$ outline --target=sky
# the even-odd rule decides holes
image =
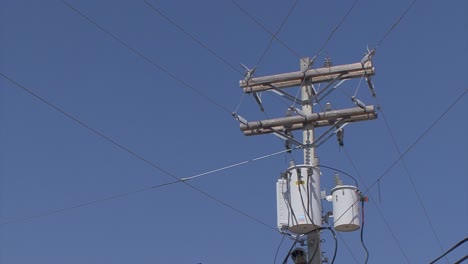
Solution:
[[[292,159],[301,162],[301,150],[271,156],[256,161],[252,159],[284,150],[283,142],[273,135],[244,137],[231,111],[250,121],[285,116],[289,102],[268,91],[261,94],[266,113],[261,112],[253,97],[242,93],[239,84],[245,71],[240,63],[256,69],[255,76],[299,71],[299,57],[314,57],[352,5],[354,1],[298,1],[278,33],[279,42],[243,12],[241,7],[271,32],[276,32],[295,3],[291,0],[247,1],[208,0],[198,1],[93,1],[89,0],[43,1],[1,0],[0,5],[0,122],[0,264],[33,263],[204,263],[275,263],[281,263],[293,242],[276,231],[276,181]],[[468,2],[460,0],[446,1],[418,1],[377,48],[373,61],[376,74],[373,79],[378,98],[372,98],[366,84],[357,78],[346,82],[320,103],[330,102],[335,109],[355,107],[348,96],[354,94],[368,105],[382,106],[377,120],[349,124],[346,128],[344,148],[340,148],[334,136],[316,150],[321,164],[335,168],[357,177],[359,188],[372,199],[365,206],[364,241],[369,251],[369,263],[427,263],[468,235],[468,138],[468,79],[466,62],[468,58]],[[374,48],[412,2],[407,0],[383,1],[360,0],[354,7],[323,49],[312,67],[321,67],[327,56],[336,65],[360,62],[368,48]],[[359,232],[339,233],[336,263],[364,263],[365,255]],[[190,181],[152,188],[158,185],[243,162],[251,162],[198,177]],[[332,190],[334,170],[322,169],[322,190]],[[452,263],[467,254],[467,244],[450,253],[441,263]],[[330,259],[334,251],[333,237],[324,231],[322,249]],[[176,26],[151,9],[148,3],[164,13]],[[331,205],[324,200],[324,210],[331,210]],[[295,95],[298,88],[289,88],[288,92]],[[344,175],[345,184],[353,183]]]

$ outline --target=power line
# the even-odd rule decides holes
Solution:
[[[241,74],[245,74],[224,58],[218,54],[204,43],[191,34],[181,26],[164,13],[161,9],[156,7],[148,1],[144,0],[145,3],[156,13],[170,23],[176,27],[176,28],[202,47],[208,51],[222,62],[228,66],[233,70]]]
[[[406,261],[406,263],[410,263],[410,262],[409,258],[403,249],[403,248],[395,233],[383,213],[378,206],[369,190],[370,190],[366,184],[363,177],[362,176],[354,162],[345,147],[343,147],[343,149],[347,157],[360,179],[366,189],[365,193],[370,196],[371,200],[385,225],[390,234],[397,245],[399,249]],[[340,220],[340,216],[339,218],[334,220],[335,221]],[[363,217],[364,215],[364,211],[362,211]],[[367,248],[364,247],[367,253]]]
[[[0,226],[17,222],[27,221],[28,220],[45,216],[75,209],[106,201],[128,196],[142,192],[157,189],[161,187],[192,180],[204,176],[225,170],[235,167],[248,164],[256,161],[274,156],[289,151],[285,150],[254,158],[217,169],[201,173],[189,177],[181,178],[178,180],[161,184],[144,187],[139,189],[117,194],[103,198],[81,203],[76,205],[65,207],[31,216],[26,217],[18,219],[13,219],[9,221],[3,222],[0,223]]]
[[[355,0],[352,5],[341,19],[337,25],[331,32],[328,37],[319,50],[314,57],[314,58],[320,56],[324,49],[335,33],[341,26],[346,19],[359,1],[360,0]]]
[[[282,45],[287,49],[294,55],[299,58],[301,58],[301,55],[296,52],[287,45],[280,39],[271,31],[267,28],[259,21],[245,9],[241,6],[234,0],[231,0],[232,3],[256,24],[271,36]]]
[[[445,252],[440,256],[434,260],[429,263],[429,264],[433,264],[445,256],[452,251],[457,248],[461,245],[468,241],[468,237],[465,237],[464,239],[458,242],[448,250]],[[467,257],[468,256],[466,256],[456,262],[458,263],[462,263],[458,261],[464,261]]]
[[[424,215],[436,240],[442,253],[444,250],[442,244],[433,224],[430,218],[426,207],[423,202],[422,198],[419,192],[416,187],[416,185],[412,176],[410,173],[405,161],[402,157],[401,160],[404,170],[411,184],[413,190],[416,195],[418,201],[423,210]],[[391,129],[388,121],[382,107],[379,99],[376,94],[375,97],[379,106],[380,111],[382,114],[383,119],[387,129],[392,139],[394,146],[401,158],[402,154],[398,145],[395,137]],[[448,264],[448,259],[446,259],[446,260]]]
[[[150,186],[131,191],[110,196],[103,198],[81,203],[76,205],[65,207],[58,209],[45,212],[34,215],[21,218],[17,219],[13,219],[5,222],[1,222],[0,225],[1,226],[14,223],[27,221],[29,220],[38,218],[54,214],[56,214],[80,208],[107,201],[132,195],[146,191],[160,188],[166,186],[182,182],[180,181],[174,181],[156,185]]]
[[[409,146],[395,162],[390,165],[390,167],[385,170],[363,194],[368,194],[371,189],[385,176],[386,176],[393,167],[407,154],[415,147],[415,145],[419,143],[438,123],[465,95],[468,91],[468,89],[465,89],[446,109],[425,131],[421,134],[415,142]],[[343,212],[343,214],[333,220],[335,222],[342,218],[354,205],[354,204],[358,202],[357,200],[356,202],[351,205]]]
[[[413,0],[409,6],[407,8],[402,14],[389,29],[378,43],[375,48],[379,48],[383,42],[388,36],[390,34],[406,15],[416,2],[418,0]]]
[[[378,177],[378,179],[370,186],[369,190],[373,188],[377,183],[378,181],[388,174],[389,171],[410,151],[415,147],[415,145],[419,143],[438,123],[465,95],[468,91],[468,89],[465,89],[449,106],[428,128],[418,137],[416,141],[412,144],[402,153],[398,159],[394,161],[390,167],[382,173],[382,175]]]
[[[140,160],[146,163],[152,167],[182,183],[196,191],[202,194],[224,206],[229,208],[273,230],[277,231],[275,228],[256,218],[232,206],[208,193],[195,186],[188,183],[184,180],[176,176],[153,162],[150,161],[133,151],[100,132],[77,118],[73,116],[57,106],[50,102],[46,99],[33,92],[33,91],[22,85],[6,75],[0,72],[1,77],[2,76],[17,87],[25,91],[31,95],[55,110],[59,112],[78,124],[114,145]]]
[[[286,234],[283,234],[282,237],[282,239],[281,239],[276,251],[274,259],[273,264],[276,264],[276,260],[280,249],[282,244],[283,244]]]
[[[266,48],[260,57],[257,63],[257,66],[259,66],[263,60],[271,46],[273,41],[277,36],[287,21],[297,5],[299,1],[297,0],[295,0],[288,13],[286,17],[285,17],[280,25],[274,34],[272,35],[271,36],[270,40]]]
[[[213,104],[221,109],[226,112],[231,113],[231,111],[224,106],[191,85],[181,79],[174,74],[169,71],[165,68],[150,59],[142,53],[120,39],[115,35],[100,25],[88,16],[83,13],[67,2],[63,0],[60,1],[76,13],[81,17],[89,22],[106,34],[111,37],[129,50],[149,63],[164,73],[177,82],[193,91],[193,92],[202,97]]]

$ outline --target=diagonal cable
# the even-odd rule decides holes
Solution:
[[[186,30],[167,15],[159,8],[156,7],[151,3],[147,0],[144,0],[145,4],[147,4],[154,12],[177,28],[177,29],[183,33],[191,39],[196,43],[208,51],[222,62],[228,66],[233,70],[241,74],[245,74],[224,58],[218,54],[204,43]]]
[[[93,128],[84,122],[73,116],[65,111],[59,107],[50,102],[46,99],[40,96],[33,91],[22,85],[6,75],[0,72],[1,76],[13,84],[18,88],[21,89],[29,94],[47,105],[78,124],[83,127],[109,142],[110,143],[138,159],[142,161],[161,172],[173,178],[177,181],[182,183],[194,190],[215,201],[222,205],[231,209],[246,217],[259,223],[273,230],[277,231],[275,228],[256,218],[240,210],[221,200],[197,187],[193,185],[188,183],[170,172],[164,169],[157,164],[146,159],[137,153],[114,140],[108,136],[104,134]]]
[[[270,48],[272,44],[273,40],[277,38],[277,36],[283,27],[286,23],[292,13],[297,5],[299,1],[300,0],[295,0],[290,9],[288,13],[278,28],[271,37],[269,42],[265,50],[264,50],[257,63],[257,67],[261,64],[263,60]]]
[[[377,210],[387,229],[390,233],[393,239],[397,245],[400,251],[404,257],[406,261],[406,263],[410,263],[410,261],[401,244],[392,228],[391,228],[389,223],[383,213],[377,205],[372,195],[369,191],[369,189],[366,184],[361,174],[357,168],[355,164],[351,158],[346,148],[342,147],[349,161],[366,189],[365,193],[370,196],[372,202]]]
[[[368,194],[371,189],[385,176],[390,172],[392,168],[396,166],[400,160],[410,152],[428,133],[439,123],[442,118],[446,116],[455,105],[465,96],[468,91],[468,89],[465,89],[446,109],[443,113],[441,113],[437,119],[425,130],[423,132],[417,139],[417,140],[412,143],[402,154],[402,155],[391,164],[374,182],[363,194],[364,195]],[[351,205],[341,215],[334,219],[334,223],[335,222],[342,218],[358,201],[357,201]]]
[[[164,73],[177,82],[183,86],[188,88],[201,97],[202,97],[221,109],[231,114],[231,111],[221,104],[198,89],[184,81],[174,74],[165,68],[155,62],[146,56],[142,53],[123,41],[111,32],[100,25],[88,16],[83,13],[69,3],[63,0],[61,2],[76,13],[81,17],[89,22],[122,45],[132,52],[152,65],[159,70]]]
[[[283,46],[287,49],[294,55],[299,58],[301,58],[301,55],[292,49],[287,45],[280,39],[276,36],[275,37],[275,33],[270,30],[265,26],[245,9],[234,0],[231,0],[232,3],[256,24],[266,32],[270,35]]]
[[[425,217],[436,240],[441,251],[444,252],[444,249],[435,229],[435,227],[429,216],[428,211],[426,207],[418,190],[417,190],[415,182],[412,176],[409,172],[409,170],[403,157],[400,149],[398,145],[395,137],[391,129],[388,121],[381,105],[379,98],[375,96],[376,99],[385,124],[388,131],[392,139],[393,144],[398,153],[405,172],[411,184],[413,190],[417,198],[418,202],[423,210]],[[449,259],[445,258],[447,262],[447,264]]]
[[[406,9],[395,22],[389,29],[378,43],[375,48],[379,48],[389,35],[396,27],[402,20],[410,10],[416,2],[418,0],[413,0],[410,4]]]

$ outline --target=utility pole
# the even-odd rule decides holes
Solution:
[[[292,143],[303,150],[304,163],[300,165],[292,164],[277,182],[278,229],[282,232],[288,232],[300,236],[307,235],[307,264],[322,264],[322,257],[320,233],[325,218],[322,214],[322,207],[321,200],[325,198],[320,190],[320,179],[319,160],[316,155],[316,148],[332,136],[342,134],[343,128],[347,123],[376,119],[377,115],[374,106],[366,106],[358,99],[352,96],[351,100],[355,103],[357,107],[335,110],[327,109],[323,112],[314,113],[313,109],[314,103],[320,101],[345,81],[354,78],[366,78],[369,88],[373,93],[373,88],[370,78],[374,73],[371,58],[373,53],[369,52],[361,62],[351,64],[335,66],[328,65],[322,68],[311,68],[313,61],[309,58],[300,58],[300,71],[260,77],[252,77],[254,70],[248,70],[245,79],[240,81],[240,86],[245,93],[252,93],[258,99],[257,93],[270,90],[274,91],[292,102],[292,106],[288,108],[289,114],[285,117],[249,122],[236,114],[233,115],[240,121],[240,129],[247,136],[273,133],[286,141],[288,149]],[[299,100],[282,89],[300,85],[301,98]],[[295,140],[291,133],[296,130],[302,130],[302,142]],[[316,138],[314,129],[318,127],[330,127]],[[314,90],[313,83],[329,83],[319,91]],[[262,110],[261,100],[256,100]],[[300,105],[301,109],[295,108],[296,104]],[[354,193],[351,197],[357,197]],[[354,215],[349,219],[355,219]],[[303,179],[307,176],[307,180]]]
[[[304,158],[304,164],[314,166],[318,165],[318,159],[315,154],[315,147],[311,145],[314,140],[314,123],[310,123],[303,126],[303,145],[306,146],[303,150]],[[316,230],[307,235],[307,249],[308,263],[313,264],[321,264],[320,234],[320,231]],[[310,81],[305,79],[301,87],[302,112],[306,115],[311,115],[313,112],[313,102],[311,101],[313,93],[312,88]],[[300,61],[300,65],[301,71],[305,73],[309,70],[312,63],[311,58],[302,58]],[[320,191],[320,183],[318,188]]]

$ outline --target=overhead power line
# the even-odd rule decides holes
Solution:
[[[387,219],[376,203],[375,200],[370,192],[367,192],[370,190],[364,180],[361,173],[360,172],[345,147],[343,147],[343,149],[347,157],[358,176],[366,189],[365,193],[370,196],[370,200],[374,205],[377,210],[378,213],[384,223],[392,238],[395,242],[397,245],[400,252],[405,259],[406,263],[410,263],[410,261],[401,244],[395,233],[391,227]],[[335,221],[339,220],[339,218],[335,220]]]
[[[467,237],[462,240],[458,242],[448,250],[445,252],[440,256],[429,263],[429,264],[433,264],[435,263],[442,258],[452,251],[457,248],[463,244],[468,241],[468,237]],[[467,256],[464,257],[458,261],[457,262],[457,263],[461,263],[460,261],[466,260]]]
[[[267,46],[260,57],[257,63],[257,66],[259,66],[262,62],[267,53],[271,46],[273,41],[277,36],[283,27],[286,23],[292,13],[297,5],[299,1],[300,0],[295,0],[290,9],[286,17],[285,17],[280,25],[274,34],[272,35],[271,36],[270,40]]]
[[[302,56],[291,48],[275,35],[275,33],[271,31],[266,27],[252,15],[244,8],[234,0],[231,0],[232,3],[256,24],[271,36],[283,46],[287,49],[294,55],[299,58]]]
[[[188,88],[201,97],[212,103],[214,105],[226,112],[231,113],[231,111],[221,104],[198,89],[188,83],[184,81],[174,74],[162,66],[158,64],[146,56],[142,53],[123,41],[111,32],[100,25],[88,16],[83,13],[69,3],[63,0],[61,2],[76,13],[81,17],[89,22],[95,26],[103,32],[112,38],[125,47],[133,53],[140,57],[171,78],[183,86]]]
[[[401,159],[405,156],[424,138],[440,121],[466,94],[468,91],[468,89],[465,89],[446,109],[424,132],[418,137],[416,141],[415,141],[403,152],[401,156],[392,163],[374,182],[368,189],[367,191],[363,192],[364,195],[368,194],[371,189],[385,176],[390,172],[392,168],[396,166]],[[334,218],[334,222],[338,221],[342,217],[352,208],[357,201],[349,207],[339,216]]]
[[[321,47],[317,52],[314,58],[320,56],[323,51],[335,33],[342,25],[351,12],[359,1],[360,0],[355,0],[351,6],[343,16],[340,20],[336,27],[331,31],[328,37]]]
[[[389,35],[396,27],[402,20],[410,10],[417,1],[418,0],[413,0],[410,4],[406,9],[395,22],[384,35],[380,41],[378,43],[375,48],[379,48]]]
[[[398,159],[394,161],[390,167],[382,173],[382,175],[378,177],[374,183],[369,187],[369,190],[373,188],[377,183],[380,180],[385,176],[386,176],[391,169],[410,151],[430,132],[447,113],[465,96],[468,91],[468,89],[465,89],[448,107],[427,129],[418,137],[416,141],[415,141],[402,153]]]
[[[393,144],[399,155],[401,157],[401,161],[405,172],[409,180],[417,199],[420,206],[423,210],[423,212],[432,232],[442,253],[444,249],[440,240],[439,236],[438,236],[433,223],[429,216],[428,211],[426,207],[418,190],[417,190],[415,182],[412,176],[409,172],[409,170],[403,157],[400,149],[398,145],[395,137],[391,129],[388,121],[384,112],[379,99],[377,95],[375,97],[379,106],[380,111],[382,114],[383,119],[387,129],[392,139]],[[446,259],[446,260],[448,264],[448,259]]]
[[[176,176],[155,163],[150,161],[142,156],[121,144],[104,134],[95,129],[84,122],[73,116],[64,110],[34,92],[16,81],[8,76],[0,72],[1,76],[13,84],[18,88],[21,89],[29,94],[47,105],[70,119],[78,124],[83,127],[121,149],[138,159],[146,163],[157,170],[173,178],[178,182],[182,183],[194,190],[215,201],[220,204],[233,210],[244,216],[249,218],[273,230],[277,231],[275,228],[256,218],[240,210],[221,200],[197,187],[187,182],[183,179]],[[139,190],[135,192],[140,192],[143,190]],[[121,195],[125,197],[125,194]]]
[[[167,15],[160,9],[162,8],[158,8],[148,1],[144,0],[145,3],[157,14],[173,25],[180,31],[190,38],[191,39],[196,43],[208,51],[226,65],[230,67],[233,70],[241,74],[245,74],[244,73],[224,58],[218,54],[204,43],[186,30]]]

